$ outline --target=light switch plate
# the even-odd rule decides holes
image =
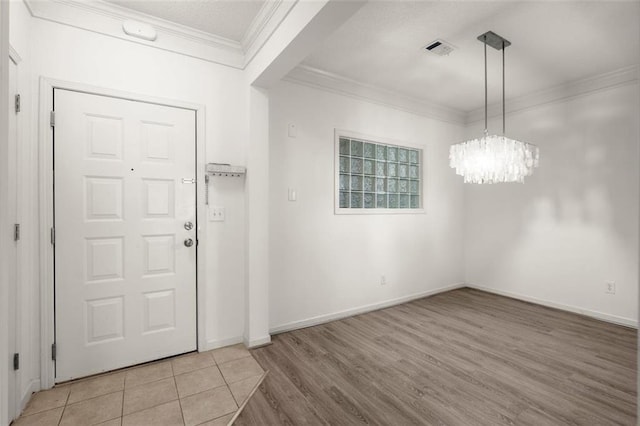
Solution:
[[[209,206],[208,214],[209,216],[209,221],[224,221],[225,219],[225,209],[224,207],[216,206]]]

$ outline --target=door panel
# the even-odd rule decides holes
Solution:
[[[56,120],[54,131],[55,256],[56,341],[57,345],[56,382],[67,380],[190,351],[196,349],[196,245],[188,247],[182,243],[187,237],[196,240],[196,227],[186,230],[185,222],[196,222],[196,189],[194,183],[183,183],[183,179],[195,179],[195,111],[56,89],[54,97]]]

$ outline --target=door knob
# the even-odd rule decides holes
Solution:
[[[191,247],[193,244],[193,240],[190,238],[184,240],[184,245],[187,247]]]
[[[184,228],[187,230],[189,230],[193,229],[193,223],[189,221],[188,221],[184,224]]]

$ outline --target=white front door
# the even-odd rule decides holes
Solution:
[[[56,382],[72,379],[186,352],[196,350],[196,168],[195,111],[71,91],[56,89],[54,93],[55,124],[54,131],[55,308],[56,326]]]

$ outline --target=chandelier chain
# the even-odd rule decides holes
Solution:
[[[506,135],[506,120],[505,115],[506,117],[505,102],[505,47],[505,43],[503,39],[502,44],[502,120],[502,136]]]
[[[485,101],[484,105],[485,115],[485,126],[484,131],[485,135],[488,135],[488,117],[487,108],[488,104],[487,97],[488,99],[487,66],[487,49],[486,34],[484,37],[484,87],[485,91],[484,95]]]

